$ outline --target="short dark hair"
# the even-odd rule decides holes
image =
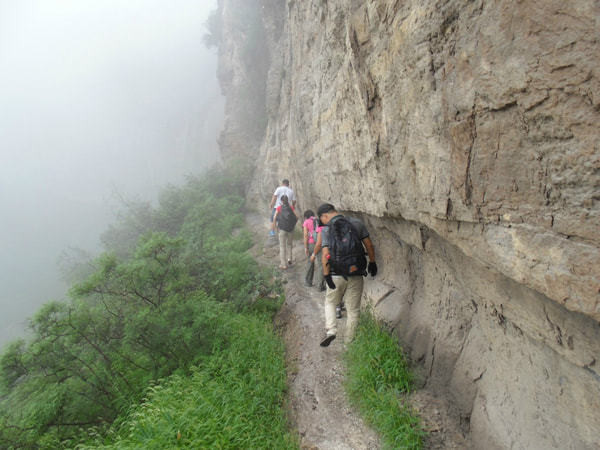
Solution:
[[[332,211],[336,211],[336,209],[333,204],[328,203],[324,203],[319,206],[317,210],[317,216],[319,217],[324,214]]]
[[[287,195],[282,195],[281,198],[281,203],[285,205],[288,205],[288,199]]]
[[[304,212],[304,218],[307,219],[308,219],[314,216],[315,215],[313,211],[309,209]]]
[[[283,179],[282,184],[286,186],[289,186],[289,180],[287,179]]]

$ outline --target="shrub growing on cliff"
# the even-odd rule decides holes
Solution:
[[[280,339],[274,336],[270,325],[256,317],[240,315],[234,315],[227,318],[226,325],[230,335],[230,342],[227,349],[212,356],[200,367],[193,367],[189,377],[175,375],[148,390],[146,399],[128,413],[125,421],[117,425],[110,433],[108,442],[96,438],[94,444],[84,448],[112,448],[116,449],[189,447],[194,448],[218,448],[241,449],[251,448],[288,449],[298,448],[294,437],[288,432],[285,415],[281,407],[285,390],[286,380],[283,352],[283,344]]]

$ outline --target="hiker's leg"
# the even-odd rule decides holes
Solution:
[[[270,217],[270,224],[274,223],[273,222],[274,216],[276,210],[277,209],[273,208]],[[270,225],[269,229],[270,227],[269,235],[271,236],[275,236],[275,233]]]
[[[287,266],[287,261],[289,258],[288,248],[289,246],[288,241],[289,243],[289,233],[285,231],[283,231],[283,247],[284,245],[283,254],[284,260],[286,261],[285,265]]]
[[[279,235],[280,259],[280,267],[287,267],[286,252],[286,232],[283,230],[279,230]]]
[[[328,335],[337,334],[335,311],[335,307],[341,300],[344,295],[346,288],[347,281],[341,276],[333,276],[333,279],[336,289],[327,288],[325,300],[325,319],[326,331]]]
[[[344,302],[346,307],[347,315],[345,338],[345,343],[350,343],[354,337],[360,313],[360,307],[363,288],[364,278],[361,276],[354,276],[348,278],[346,293],[344,297]]]
[[[325,285],[323,274],[321,255],[320,251],[319,254],[316,255],[315,260],[315,266],[316,278],[315,282],[318,288],[322,290],[324,289]]]
[[[308,244],[308,253],[309,253],[307,265],[305,275],[305,284],[308,286],[312,286],[313,280],[314,275],[315,263],[310,260],[310,254],[311,256],[314,249],[314,244]]]
[[[293,257],[292,258],[293,240],[293,232],[288,232],[287,235],[287,239],[288,251],[287,255],[288,261],[292,261]]]

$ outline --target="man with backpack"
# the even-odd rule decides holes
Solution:
[[[279,231],[280,257],[280,264],[279,268],[283,270],[287,269],[288,265],[292,265],[293,233],[298,218],[295,212],[294,207],[290,205],[287,196],[283,195],[281,198],[281,205],[276,208],[276,210],[271,227],[271,231],[275,233],[275,224],[277,224]]]
[[[368,273],[374,277],[377,273],[374,248],[365,225],[358,219],[344,216],[338,213],[333,205],[325,203],[318,208],[317,215],[321,224],[326,226],[322,232],[322,261],[324,278],[328,287],[325,300],[325,309],[326,335],[319,344],[323,347],[327,347],[336,337],[337,332],[336,323],[336,306],[343,300],[346,306],[347,314],[345,340],[347,344],[353,339],[360,313],[360,305],[363,288],[363,277]],[[365,248],[369,259],[368,265],[365,255]]]
[[[284,179],[281,186],[280,186],[275,190],[270,203],[271,215],[271,223],[275,222],[274,221],[274,217],[276,210],[281,204],[281,199],[283,195],[287,196],[289,204],[291,204],[292,208],[296,208],[296,199],[294,191],[289,186],[289,179]],[[271,231],[271,235],[274,235],[274,231]]]

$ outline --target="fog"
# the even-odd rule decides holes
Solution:
[[[99,236],[111,221],[117,204],[115,194],[152,200],[161,186],[181,181],[186,173],[199,171],[217,161],[217,139],[223,116],[223,102],[216,78],[216,53],[204,47],[205,22],[209,12],[216,8],[216,0],[191,1],[187,0],[0,0],[0,291],[0,344],[23,333],[24,322],[47,300],[64,298],[65,289],[57,270],[57,259],[63,249],[72,246],[96,253],[100,250]]]

